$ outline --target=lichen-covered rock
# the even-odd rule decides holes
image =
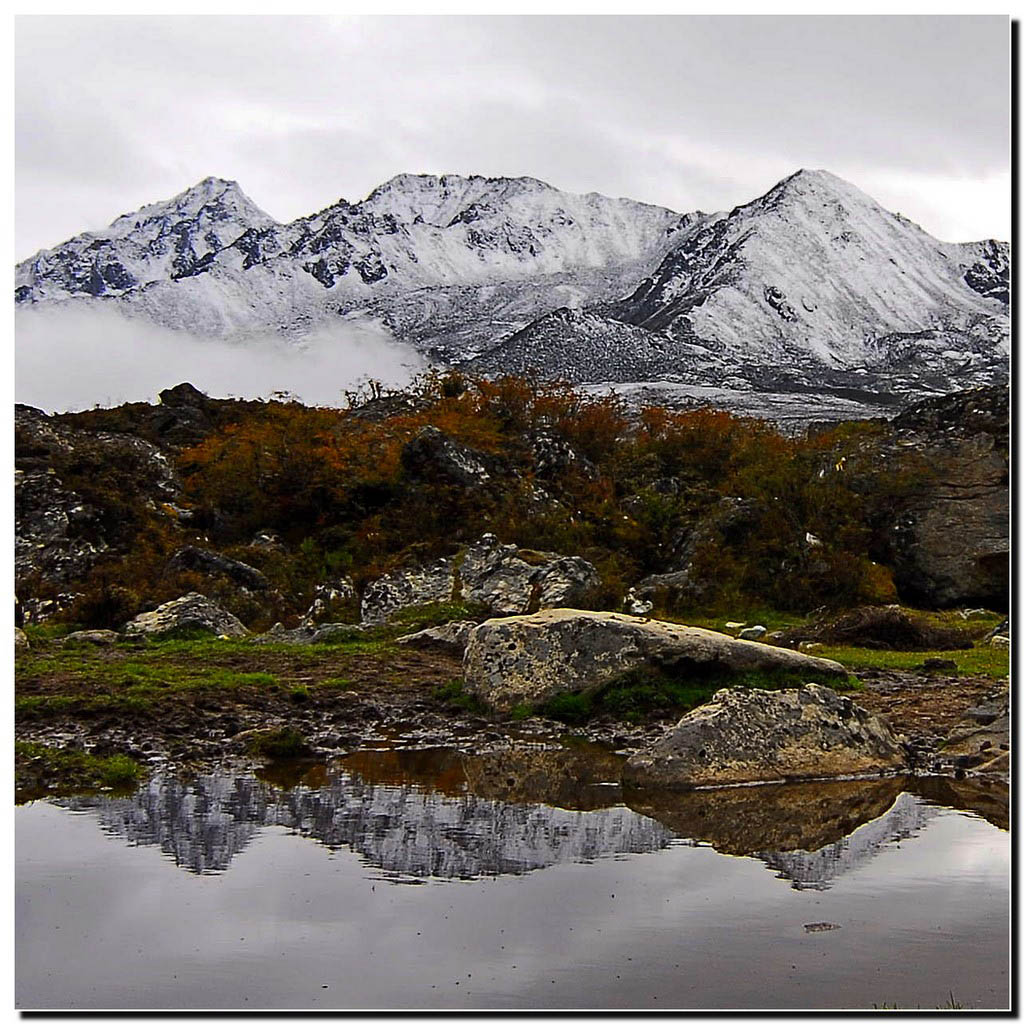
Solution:
[[[487,608],[493,615],[516,615],[547,608],[582,605],[600,584],[600,577],[593,565],[582,558],[521,549],[513,545],[502,545],[493,534],[485,534],[477,543],[467,548],[458,559],[442,559],[430,565],[398,570],[371,583],[362,597],[362,620],[367,623],[383,623],[403,608],[442,602],[462,602]]]
[[[398,637],[396,643],[420,649],[438,650],[461,658],[468,642],[469,635],[478,624],[475,620],[455,620],[440,626],[432,627]]]
[[[568,557],[546,552],[525,551],[513,545],[502,545],[493,534],[485,534],[478,543],[467,549],[458,571],[462,598],[468,602],[485,606],[497,615],[514,615],[544,608],[565,607],[582,603],[600,583],[600,578],[594,566],[580,557]]]
[[[233,637],[247,636],[249,632],[237,618],[203,595],[194,591],[150,611],[139,614],[125,626],[125,633],[131,636],[157,637],[177,631],[200,631]]]
[[[27,636],[23,630],[16,626],[14,629],[14,642],[15,650],[27,650],[30,646]]]
[[[686,789],[701,786],[882,774],[905,768],[904,745],[887,723],[826,686],[810,684],[804,687],[774,691],[745,688],[721,689],[710,702],[692,710],[647,750],[628,759],[623,779],[638,785]]]
[[[708,630],[614,613],[556,609],[529,615],[487,620],[471,633],[464,658],[464,673],[467,689],[498,710],[508,710],[521,703],[540,704],[561,693],[593,691],[634,668],[648,668],[698,676],[751,671],[762,672],[785,671],[820,677],[846,678],[846,670],[836,662],[806,656],[790,650],[741,640]]]
[[[442,559],[432,565],[399,570],[371,582],[363,594],[361,605],[361,615],[363,623],[376,624],[385,622],[402,609],[419,605],[453,601],[454,568],[450,559]]]

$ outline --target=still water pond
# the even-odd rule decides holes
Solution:
[[[379,751],[278,774],[207,774],[186,781],[158,776],[129,798],[80,797],[30,803],[16,809],[16,985],[18,1008],[721,1008],[938,1007],[950,998],[972,1008],[1004,1008],[1009,1002],[1009,847],[1007,788],[936,780],[892,780],[741,789],[650,798],[619,789],[616,759],[581,751],[468,756],[447,751]]]

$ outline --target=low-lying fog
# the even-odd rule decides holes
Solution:
[[[60,308],[18,308],[15,315],[15,400],[50,412],[71,411],[132,401],[155,401],[159,391],[186,381],[214,397],[267,398],[278,392],[287,392],[309,405],[344,406],[344,393],[373,378],[388,386],[402,386],[427,366],[421,356],[410,347],[394,340],[385,328],[375,323],[346,321],[296,341],[270,336],[233,342],[191,335],[126,317],[114,310]]]

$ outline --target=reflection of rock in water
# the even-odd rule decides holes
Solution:
[[[625,802],[637,812],[656,819],[678,835],[710,843],[719,852],[737,855],[754,855],[763,850],[815,850],[843,839],[858,827],[886,813],[906,785],[901,777],[863,781],[834,781],[674,792],[654,789],[626,788]]]
[[[284,825],[332,847],[350,846],[371,864],[391,873],[414,877],[466,878],[507,873],[519,874],[559,863],[583,862],[610,855],[653,851],[667,846],[674,838],[663,826],[620,805],[589,811],[574,811],[537,804],[503,802],[470,794],[452,795],[410,784],[374,784],[342,771],[321,788],[300,787],[284,792],[248,776],[207,775],[187,784],[171,778],[155,778],[130,799],[82,798],[60,801],[63,805],[95,812],[105,830],[139,844],[156,844],[186,870],[204,872],[223,870],[262,825]]]
[[[792,880],[793,889],[828,889],[836,877],[856,869],[874,857],[887,845],[914,837],[939,810],[907,791],[899,795],[891,808],[879,818],[862,825],[844,839],[813,851],[785,851],[757,852],[757,856],[778,872],[780,877]]]
[[[638,812],[657,819],[678,834],[708,842],[719,852],[759,857],[797,888],[826,889],[837,876],[852,870],[874,857],[887,843],[914,835],[938,810],[905,791],[906,779],[891,778],[865,781],[841,781],[668,793],[657,793],[645,790],[627,790],[627,802]]]
[[[997,779],[981,777],[958,780],[945,777],[923,777],[910,780],[909,789],[933,803],[971,812],[985,819],[998,828],[1008,831],[1010,826],[1009,787],[1007,783]]]

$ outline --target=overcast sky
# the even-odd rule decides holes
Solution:
[[[564,189],[630,197],[683,211],[727,209],[753,198],[799,167],[829,168],[946,241],[1009,237],[1009,31],[1007,18],[504,17],[484,18],[189,18],[20,17],[16,29],[16,259],[154,201],[170,197],[209,174],[234,179],[259,206],[279,220],[290,220],[344,198],[355,201],[398,172],[531,175]]]

